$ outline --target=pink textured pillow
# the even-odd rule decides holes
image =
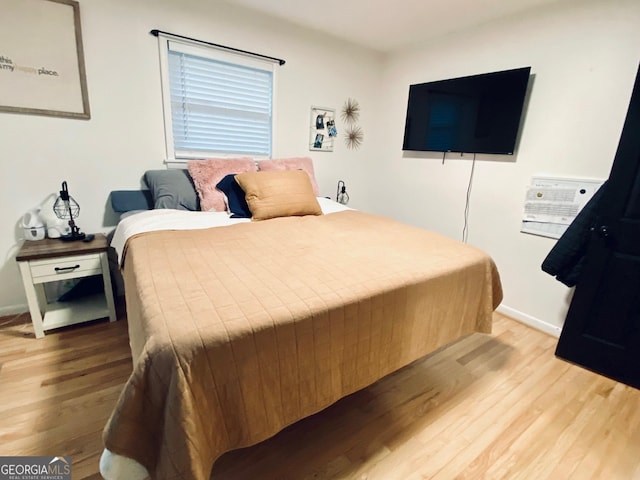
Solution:
[[[214,158],[203,160],[192,160],[187,162],[188,171],[192,178],[197,192],[200,199],[200,207],[202,211],[226,211],[225,197],[223,193],[216,189],[216,185],[228,174],[234,174],[257,171],[255,162],[252,158],[246,157],[241,158]]]
[[[292,157],[294,158],[273,159],[258,161],[258,167],[260,171],[287,170],[304,170],[309,176],[315,197],[319,196],[319,189],[316,181],[312,159],[308,157]]]

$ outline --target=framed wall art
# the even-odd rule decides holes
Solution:
[[[314,151],[333,151],[334,140],[338,134],[335,122],[335,109],[320,107],[311,107],[310,124],[309,150]]]
[[[81,119],[89,119],[90,115],[82,39],[79,4],[73,0],[0,0],[0,17],[11,20],[4,22],[0,32],[0,112],[6,112],[53,116]]]

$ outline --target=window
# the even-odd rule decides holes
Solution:
[[[159,34],[166,146],[168,162],[183,162],[190,158],[202,158],[216,156],[242,156],[271,157],[274,117],[274,87],[277,62],[196,42],[176,40],[172,37]]]

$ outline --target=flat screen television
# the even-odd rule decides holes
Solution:
[[[516,69],[411,85],[409,91],[403,146],[403,150],[497,154],[514,154],[530,72],[530,66]]]

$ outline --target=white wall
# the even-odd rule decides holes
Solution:
[[[182,0],[80,0],[92,120],[84,121],[0,113],[2,148],[0,203],[0,253],[0,315],[27,310],[14,254],[22,239],[18,223],[23,213],[41,202],[65,180],[83,209],[78,224],[87,232],[110,231],[113,220],[103,218],[109,190],[139,187],[144,170],[163,167],[164,146],[156,38],[147,33],[155,28],[287,59],[279,72],[278,119],[274,157],[312,155],[323,195],[333,195],[338,178],[346,181],[354,206],[460,238],[471,160],[450,154],[443,166],[439,155],[403,155],[401,149],[408,86],[414,83],[530,65],[534,76],[518,153],[513,157],[478,155],[471,197],[469,241],[492,254],[500,270],[505,290],[504,311],[553,333],[562,324],[572,291],[541,271],[540,263],[556,241],[519,232],[524,189],[534,174],[605,179],[608,175],[624,119],[640,53],[640,3],[635,0],[571,0],[472,29],[386,57],[216,1]],[[361,150],[347,150],[339,139],[333,153],[308,152],[307,140],[310,105],[340,108],[348,96],[360,101],[365,141]]]
[[[462,235],[466,191],[472,163],[470,155],[449,154],[443,166],[441,154],[402,154],[402,141],[409,84],[526,66],[532,66],[533,80],[518,152],[515,157],[478,155],[472,188],[468,242],[490,253],[496,261],[502,277],[505,293],[502,309],[507,313],[553,333],[562,325],[572,292],[540,269],[540,264],[556,240],[519,233],[525,188],[534,174],[602,179],[608,177],[626,113],[640,54],[640,3],[635,0],[582,0],[559,3],[527,14],[502,20],[440,39],[420,47],[389,57],[381,77],[385,88],[381,95],[383,116],[376,135],[385,137],[372,168],[372,183],[382,194],[373,198],[375,211],[458,238]]]
[[[70,191],[82,208],[78,224],[84,232],[109,232],[114,218],[104,218],[109,191],[117,189],[139,188],[141,175],[148,169],[163,168],[164,146],[157,40],[148,31],[158,29],[286,59],[286,63],[279,71],[275,157],[309,155],[314,159],[322,195],[333,195],[339,178],[347,182],[355,206],[365,205],[367,195],[366,179],[358,176],[376,150],[372,141],[366,141],[360,151],[347,150],[342,141],[337,142],[333,153],[308,151],[310,106],[315,105],[339,109],[348,97],[356,98],[362,106],[361,123],[366,133],[375,120],[373,108],[378,96],[380,57],[368,50],[350,46],[322,35],[293,27],[228,5],[221,1],[173,0],[80,0],[87,77],[92,117],[90,121],[0,113],[2,146],[0,206],[0,315],[26,311],[26,302],[14,256],[22,240],[22,233],[18,226],[23,213],[41,203],[48,194],[59,191],[62,180],[68,181]]]

